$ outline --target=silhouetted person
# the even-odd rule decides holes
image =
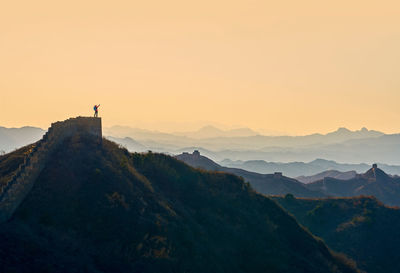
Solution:
[[[95,113],[94,112],[94,117],[98,117],[98,108],[100,107],[100,103],[99,105],[94,105],[94,109]]]

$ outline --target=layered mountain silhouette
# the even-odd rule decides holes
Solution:
[[[346,144],[348,152],[349,145],[355,146],[358,150],[357,142],[363,140],[365,143],[377,141],[381,137],[386,136],[382,132],[371,130],[365,128],[355,131],[351,131],[345,128],[340,128],[333,132],[326,134],[314,134],[302,136],[268,136],[259,134],[247,128],[232,130],[222,130],[212,126],[207,126],[200,129],[196,132],[186,132],[166,133],[155,131],[146,130],[124,126],[114,126],[105,129],[105,135],[120,138],[130,137],[144,145],[150,150],[164,152],[178,153],[182,152],[189,147],[197,147],[203,149],[203,153],[214,160],[219,161],[227,158],[233,160],[243,160],[264,159],[268,158],[274,161],[310,161],[316,158],[328,158],[334,160],[340,155],[345,156],[342,154],[335,153],[336,145],[354,140]],[[384,162],[393,163],[384,159],[389,155],[387,153],[386,157],[374,159]],[[208,150],[214,154],[206,154],[204,150]],[[348,157],[354,161],[354,157],[349,154]],[[360,158],[358,158],[357,162],[360,162]],[[397,135],[392,135],[396,138]]]
[[[193,167],[211,171],[218,171],[232,173],[242,177],[251,184],[254,189],[263,194],[270,195],[284,195],[288,193],[291,193],[299,197],[315,197],[324,196],[323,192],[317,192],[317,190],[308,189],[304,184],[294,179],[283,176],[282,173],[266,174],[261,174],[244,170],[244,169],[223,167],[206,157],[201,155],[198,151],[194,151],[192,154],[184,153],[176,156],[176,158],[188,164]]]
[[[242,177],[251,184],[254,189],[263,194],[270,195],[284,195],[290,193],[297,197],[351,197],[363,195],[368,196],[374,196],[387,205],[394,206],[400,206],[400,177],[389,176],[375,165],[363,174],[356,174],[353,178],[346,180],[324,176],[324,174],[318,174],[324,178],[311,183],[306,184],[302,183],[295,179],[286,177],[282,173],[266,174],[261,174],[253,172],[249,172],[238,168],[231,168],[223,167],[204,156],[201,155],[197,150],[191,154],[184,153],[175,157],[194,167],[209,170],[226,172],[235,174]]]
[[[131,151],[141,152],[145,152],[148,151],[147,147],[129,137],[122,138],[108,137],[108,139],[121,145],[125,148]]]
[[[219,162],[222,166],[244,169],[250,171],[261,173],[271,173],[279,171],[284,172],[287,176],[295,178],[301,176],[312,176],[331,171],[346,172],[353,171],[363,173],[371,167],[367,164],[352,164],[338,163],[334,161],[321,159],[316,159],[310,162],[290,162],[286,163],[278,162],[267,162],[263,160],[235,161],[226,159]],[[392,171],[389,173],[400,173],[400,166],[389,166],[384,164],[383,167]],[[329,173],[327,176],[340,174]]]
[[[352,171],[342,172],[334,170],[329,170],[310,176],[301,176],[294,178],[297,180],[301,182],[306,184],[318,181],[327,177],[342,180],[348,180],[354,178],[358,174],[354,171]]]
[[[365,173],[348,180],[341,180],[328,177],[318,181],[306,185],[308,189],[318,191],[330,196],[345,197],[364,195],[369,196],[374,196],[387,205],[396,206],[400,206],[400,177],[393,177],[388,175],[374,164],[374,166]]]
[[[301,227],[297,222],[272,200],[253,191],[251,187],[240,178],[231,174],[197,170],[176,159],[166,155],[153,153],[132,153],[105,139],[99,142],[99,130],[88,125],[89,120],[79,119],[79,126],[75,127],[58,123],[40,142],[0,157],[0,177],[15,175],[17,179],[2,184],[0,203],[0,208],[4,208],[4,193],[13,201],[12,194],[23,192],[23,198],[6,222],[0,223],[0,272],[7,272],[330,272],[358,272],[352,262],[328,249],[326,245]],[[35,179],[24,174],[35,171],[35,167],[41,170]],[[33,182],[31,189],[24,189],[27,179]]]
[[[396,208],[392,208],[385,206],[375,198],[369,197],[343,198],[317,199],[296,199],[289,195],[285,197],[279,197],[273,198],[281,205],[293,215],[294,215],[299,222],[306,227],[314,234],[322,238],[332,249],[345,253],[354,259],[359,267],[369,273],[395,273],[400,272],[400,237],[398,233],[400,229],[400,210]]]
[[[398,157],[400,150],[400,134],[386,135],[377,131],[364,129],[353,131],[343,128],[328,134],[315,134],[304,136],[275,136],[253,135],[255,133],[245,128],[232,131],[226,131],[211,127],[201,128],[199,135],[195,132],[183,133],[166,133],[122,126],[113,126],[104,130],[104,135],[116,142],[126,146],[135,151],[151,150],[157,152],[177,154],[195,149],[199,150],[205,155],[215,161],[220,162],[226,159],[233,161],[261,161],[266,160],[270,162],[299,162],[299,164],[294,164],[292,169],[281,170],[291,177],[295,177],[303,175],[311,175],[328,170],[351,171],[364,172],[372,162],[379,162],[383,170],[392,174],[400,174],[400,166],[384,166],[383,163],[394,165],[400,165]],[[322,158],[339,162],[359,163],[363,162],[368,163],[366,168],[361,170],[362,166],[356,166],[352,169],[340,169],[336,168],[324,169],[319,168],[311,172],[313,168],[307,163],[303,163],[304,167],[300,166],[301,162],[310,162],[318,158]],[[25,137],[31,137],[21,142],[0,133],[0,150],[10,151],[38,140],[44,132],[41,128],[34,128],[41,131],[40,136],[26,132]],[[253,168],[252,164],[248,164],[248,168],[244,166],[234,166],[226,164],[221,164],[230,167],[235,167],[261,173],[269,173],[280,170],[269,170],[274,166],[257,167]],[[215,136],[206,138],[202,137],[206,131],[220,132],[222,136]],[[249,136],[236,136],[239,134],[249,134]],[[14,129],[22,132],[24,128]]]

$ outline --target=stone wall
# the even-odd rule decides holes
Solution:
[[[79,117],[75,118],[71,118],[62,122],[57,122],[53,123],[47,132],[40,141],[37,142],[35,146],[25,159],[23,164],[20,165],[16,173],[5,186],[1,189],[0,196],[0,223],[6,221],[11,218],[12,215],[33,187],[34,183],[46,164],[50,154],[67,138],[77,134],[87,134],[95,136],[94,140],[100,144],[102,140],[102,135],[101,118],[83,117]]]

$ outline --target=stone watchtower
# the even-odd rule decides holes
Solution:
[[[97,141],[100,143],[102,139],[102,129],[101,118],[93,117],[78,117],[74,118],[71,118],[61,122],[57,122],[53,123],[46,134],[44,138],[52,139],[56,138],[61,139],[77,134],[86,134],[90,135],[95,136]]]

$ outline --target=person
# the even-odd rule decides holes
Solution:
[[[100,107],[100,103],[99,105],[94,105],[94,109],[95,113],[94,112],[94,117],[98,117],[98,108]]]

